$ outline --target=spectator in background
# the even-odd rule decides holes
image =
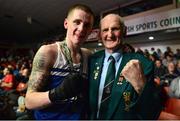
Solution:
[[[177,62],[177,72],[180,77],[180,58]]]
[[[170,85],[169,91],[169,95],[170,97],[179,98],[180,100],[180,76],[176,77],[178,78],[173,79]]]
[[[177,78],[178,76],[176,69],[176,65],[172,62],[168,62],[167,69],[166,75],[165,73],[161,79],[162,82],[160,82],[167,85],[171,85],[170,84],[174,78],[175,80],[176,76]]]
[[[178,49],[180,48],[176,49],[175,58],[178,60],[180,60],[180,49]]]
[[[14,77],[12,68],[5,67],[3,71],[4,77],[2,79],[0,86],[4,91],[9,91],[13,89],[13,86],[15,82],[15,77]]]
[[[144,53],[145,57],[149,58],[150,54],[148,50],[146,49],[145,48]]]
[[[164,57],[165,59],[167,55],[171,55],[171,57],[173,53],[170,47],[168,47],[170,46],[166,47],[166,51],[164,53]]]
[[[160,60],[162,60],[164,56],[160,48],[157,48],[157,55]]]
[[[154,48],[152,46],[151,51],[151,55],[153,55],[156,61],[157,58],[158,60],[158,55]]]
[[[173,62],[175,65],[177,62],[177,61],[174,57],[174,55],[169,54],[168,53],[162,61],[163,65],[167,67],[169,62]]]
[[[17,77],[20,75],[20,71],[21,65],[20,63],[16,63],[15,68],[13,71],[14,76]]]
[[[22,77],[21,80],[23,83],[27,83],[29,79],[30,71],[30,69],[28,68],[24,68],[22,71],[22,75],[21,73]]]
[[[4,67],[0,66],[0,80],[4,77],[3,72],[3,68]]]
[[[152,54],[150,54],[149,57],[150,60],[154,62],[156,61],[156,57]]]
[[[164,77],[164,75],[166,72],[166,67],[163,65],[161,60],[159,59],[155,61],[155,65],[154,74],[155,78],[159,78],[160,79],[163,75]]]

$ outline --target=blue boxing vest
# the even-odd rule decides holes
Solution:
[[[57,104],[53,104],[46,108],[37,110],[34,110],[34,115],[35,119],[40,120],[78,120],[82,118],[82,113],[86,112],[85,111],[85,104],[83,99],[77,97],[73,97],[73,98],[62,101],[62,103]],[[62,43],[57,42],[58,49],[58,53],[56,61],[54,64],[53,68],[51,70],[50,76],[49,80],[51,81],[45,91],[48,90],[52,89],[56,87],[60,84],[62,83],[64,77],[66,77],[69,73],[69,71],[70,65],[67,64],[67,60],[62,51],[60,47],[60,44]],[[78,72],[80,69],[80,64],[73,64],[73,66]]]

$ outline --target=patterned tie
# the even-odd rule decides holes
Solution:
[[[106,117],[106,113],[108,110],[108,106],[111,94],[111,91],[115,77],[115,60],[113,56],[110,56],[109,59],[109,61],[111,61],[108,67],[108,70],[106,76],[105,83],[103,91],[102,99],[101,102],[99,115],[99,119],[104,119],[105,115]]]

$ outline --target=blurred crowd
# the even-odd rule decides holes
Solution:
[[[27,114],[27,110],[25,108],[24,99],[27,88],[27,84],[31,70],[32,66],[32,61],[34,54],[34,52],[30,49],[19,49],[15,50],[9,49],[1,49],[0,58],[0,119],[17,119],[18,117],[25,116],[24,114]]]
[[[131,45],[127,44],[126,43],[124,48],[125,52],[133,52],[141,54],[145,56],[149,59],[154,62],[154,73],[155,79],[161,80],[160,84],[165,84],[169,85],[173,79],[178,78],[176,77],[180,76],[180,48],[176,49],[176,53],[175,51],[174,53],[170,47],[167,47],[165,52],[162,52],[159,48],[156,50],[152,47],[149,52],[146,48],[144,51],[139,48],[137,48],[136,52],[135,50]]]

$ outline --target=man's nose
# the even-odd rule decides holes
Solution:
[[[113,35],[113,34],[112,30],[108,30],[108,34],[107,32],[108,37],[112,37]]]
[[[84,29],[84,24],[82,22],[78,27],[79,32],[80,31],[83,31]]]

